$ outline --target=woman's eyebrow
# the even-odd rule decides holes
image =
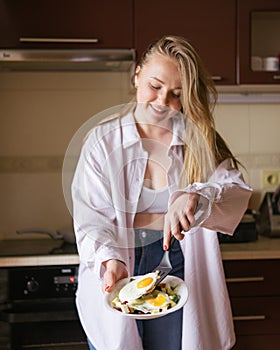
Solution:
[[[158,78],[153,76],[150,77],[155,80],[156,80],[161,83],[164,84],[164,82]]]

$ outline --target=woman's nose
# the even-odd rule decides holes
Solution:
[[[166,106],[168,105],[168,94],[165,92],[160,92],[158,95],[158,101],[159,105]]]

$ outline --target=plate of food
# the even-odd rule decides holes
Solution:
[[[144,275],[131,277],[123,279],[117,282],[113,292],[105,294],[105,301],[106,305],[111,311],[124,316],[136,319],[152,319],[161,317],[176,311],[183,307],[187,301],[188,297],[188,289],[186,283],[181,279],[175,276],[169,275],[159,284],[156,287],[156,282],[158,278],[158,272],[152,272]]]

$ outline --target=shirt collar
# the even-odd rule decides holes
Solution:
[[[132,111],[125,115],[126,116],[121,117],[121,124],[123,132],[123,140],[122,138],[123,147],[126,148],[136,143],[141,141],[141,139],[136,127],[135,119],[134,118],[133,111]]]
[[[123,132],[123,147],[126,148],[141,141],[141,139],[137,130],[135,121],[133,111],[132,111],[127,114],[121,118],[121,124]],[[178,146],[184,145],[184,139],[186,124],[186,117],[181,113],[177,113],[173,118],[173,136],[171,142],[170,147],[174,146]]]

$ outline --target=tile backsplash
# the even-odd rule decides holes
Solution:
[[[79,72],[72,73],[0,72],[0,189],[1,193],[0,216],[0,238],[18,238],[15,230],[30,227],[43,228],[53,230],[72,227],[72,219],[65,202],[62,184],[62,169],[64,156],[74,134],[93,116],[106,109],[130,101],[130,78],[127,73]],[[239,104],[219,103],[215,112],[217,128],[245,167],[244,174],[246,181],[255,189],[250,206],[257,208],[264,192],[261,181],[261,173],[263,169],[280,169],[280,139],[279,135],[280,125],[280,104],[261,104],[245,103]]]

